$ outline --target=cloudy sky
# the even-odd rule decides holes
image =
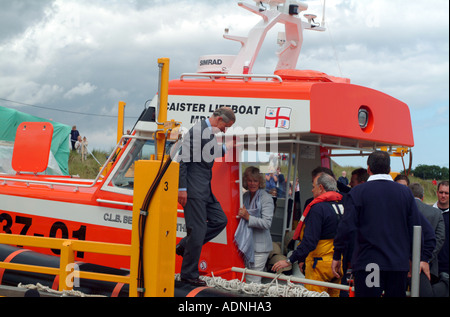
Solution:
[[[88,137],[91,148],[109,150],[115,145],[117,105],[120,100],[127,102],[126,115],[126,128],[131,128],[144,107],[146,100],[153,98],[157,89],[157,59],[164,56],[171,59],[171,79],[177,78],[181,73],[195,72],[199,56],[207,54],[237,54],[239,44],[222,39],[223,30],[228,27],[232,35],[246,35],[250,27],[259,21],[258,17],[238,7],[235,0],[174,0],[0,0],[0,105],[70,125],[77,125],[81,134]],[[449,166],[449,0],[420,1],[416,0],[328,0],[326,4],[326,32],[306,32],[304,44],[297,68],[318,70],[332,75],[350,78],[353,83],[382,91],[407,103],[410,107],[415,140],[413,167],[421,164]],[[276,64],[276,30],[269,35],[254,69],[254,73],[272,73]],[[323,0],[305,1],[309,6],[308,13],[315,13],[321,22]],[[365,167],[364,160],[339,159],[340,164],[358,164]],[[401,160],[394,159],[393,170],[402,170]]]

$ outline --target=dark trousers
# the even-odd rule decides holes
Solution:
[[[407,272],[399,271],[379,271],[377,275],[373,272],[358,271],[354,272],[355,293],[355,297],[381,297],[384,290],[384,297],[406,297],[407,279]],[[378,279],[379,276],[379,281],[375,281],[374,279]],[[377,286],[373,286],[374,283]]]
[[[184,209],[184,214],[187,232],[187,236],[181,240],[179,244],[184,247],[184,251],[183,260],[181,268],[181,278],[190,279],[195,279],[199,277],[198,264],[202,250],[202,246],[220,234],[227,224],[227,218],[222,209],[219,202],[210,199],[210,201],[205,201],[201,199],[188,199]]]
[[[420,278],[420,284],[419,297],[449,297],[449,285],[448,274],[445,278],[445,273],[441,273],[439,278],[435,276],[431,275],[433,281],[430,281],[426,275],[421,271]]]

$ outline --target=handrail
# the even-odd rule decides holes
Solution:
[[[350,292],[354,292],[354,287],[346,285],[332,283],[309,279],[290,276],[287,276],[283,274],[280,275],[271,273],[252,270],[245,269],[236,267],[232,267],[231,271],[235,272],[261,276],[276,279],[294,282],[305,284],[320,286],[330,288],[337,289]]]
[[[279,81],[279,83],[282,83],[283,81],[281,77],[277,75],[252,74],[232,74],[212,73],[185,73],[180,76],[180,80],[183,81],[185,77],[207,77],[211,79],[213,81],[218,78],[241,78],[245,80],[246,81],[249,79],[255,78],[268,79],[275,79]]]
[[[90,272],[74,271],[75,263],[74,256],[74,252],[79,251],[104,254],[126,256],[131,256],[131,245],[88,241],[73,240],[54,238],[39,237],[7,234],[0,234],[0,244],[18,245],[32,247],[41,247],[61,250],[60,259],[60,268],[50,268],[42,266],[0,262],[0,268],[5,269],[48,274],[55,275],[59,275],[59,291],[69,290],[73,290],[73,285],[67,285],[67,281],[73,277],[103,281],[130,284],[130,277],[111,274],[98,273]]]
[[[124,206],[133,207],[133,203],[132,203],[117,201],[110,200],[100,199],[95,200],[99,203],[111,204],[115,205],[119,205]]]
[[[87,185],[79,184],[74,184],[58,182],[40,181],[25,179],[10,178],[0,177],[0,180],[4,181],[3,186],[7,181],[14,182],[20,182],[36,184],[43,185],[56,185],[72,187],[81,188],[89,188],[93,187],[97,183],[108,164],[112,159],[114,157],[115,153],[122,144],[121,144],[124,137],[122,137],[121,141],[117,144],[112,153],[108,158],[106,162],[104,163],[102,168],[95,179],[94,179],[92,183]]]
[[[93,180],[91,184],[76,184],[60,182],[52,181],[40,181],[28,179],[21,179],[5,177],[0,177],[0,181],[3,181],[3,184],[0,185],[6,185],[6,182],[18,182],[30,184],[43,185],[53,186],[54,185],[71,187],[75,187],[76,189],[81,188],[91,188],[95,186],[99,180],[104,171],[107,167],[109,162],[111,162],[112,158],[114,157],[116,152],[119,148],[123,146],[123,141],[125,138],[129,139],[133,139],[152,140],[155,138],[151,137],[142,137],[138,136],[124,135],[114,149],[111,154],[103,165],[102,168],[95,179]]]

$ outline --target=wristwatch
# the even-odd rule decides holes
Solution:
[[[289,258],[287,258],[286,261],[288,264],[291,264],[291,262]]]

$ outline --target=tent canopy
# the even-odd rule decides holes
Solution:
[[[53,134],[51,147],[51,151],[63,175],[69,175],[68,163],[70,151],[69,144],[71,127],[63,124],[37,117],[8,108],[2,107],[0,105],[0,140],[14,142],[18,126],[23,122],[50,122],[53,126]]]

